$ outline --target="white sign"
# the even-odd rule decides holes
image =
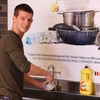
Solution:
[[[98,50],[98,46],[94,45],[75,45],[65,44],[61,43],[63,44],[33,44],[31,45],[25,44],[25,54],[29,61],[30,61],[36,65],[47,70],[49,65],[53,65],[55,69],[56,74],[56,78],[58,79],[74,81],[80,81],[81,71],[87,64],[93,72],[93,82],[96,83],[100,83],[99,78],[100,80],[100,50]]]

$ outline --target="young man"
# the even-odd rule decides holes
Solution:
[[[12,29],[8,31],[4,34],[0,40],[0,95],[5,95],[10,97],[11,99],[12,100],[22,100],[23,92],[23,80],[24,80],[33,84],[34,84],[39,87],[45,89],[44,85],[45,85],[46,82],[51,82],[53,79],[53,75],[48,72],[47,71],[37,67],[35,65],[28,61],[26,57],[24,56],[23,45],[21,40],[23,36],[28,30],[30,27],[33,20],[32,21],[33,14],[34,14],[32,9],[29,5],[25,4],[20,4],[16,6],[14,10],[13,22]],[[34,75],[41,76],[45,76],[46,80],[45,82],[39,82],[29,76],[29,74]]]

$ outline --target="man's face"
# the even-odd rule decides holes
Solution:
[[[30,13],[23,11],[19,11],[19,13],[17,17],[15,15],[13,18],[14,27],[17,32],[23,34],[28,31],[28,30],[30,27],[33,20],[32,19],[33,15]]]

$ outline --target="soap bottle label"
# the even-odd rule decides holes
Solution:
[[[80,85],[81,83],[80,87],[81,91],[88,91],[88,85],[84,80],[82,81],[81,81]]]

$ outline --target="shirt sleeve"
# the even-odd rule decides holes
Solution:
[[[12,35],[8,35],[5,41],[5,50],[9,56],[12,61],[19,70],[24,73],[28,73],[30,69],[30,64],[31,64],[27,59],[24,54],[23,46],[22,42],[20,38],[14,34]]]

